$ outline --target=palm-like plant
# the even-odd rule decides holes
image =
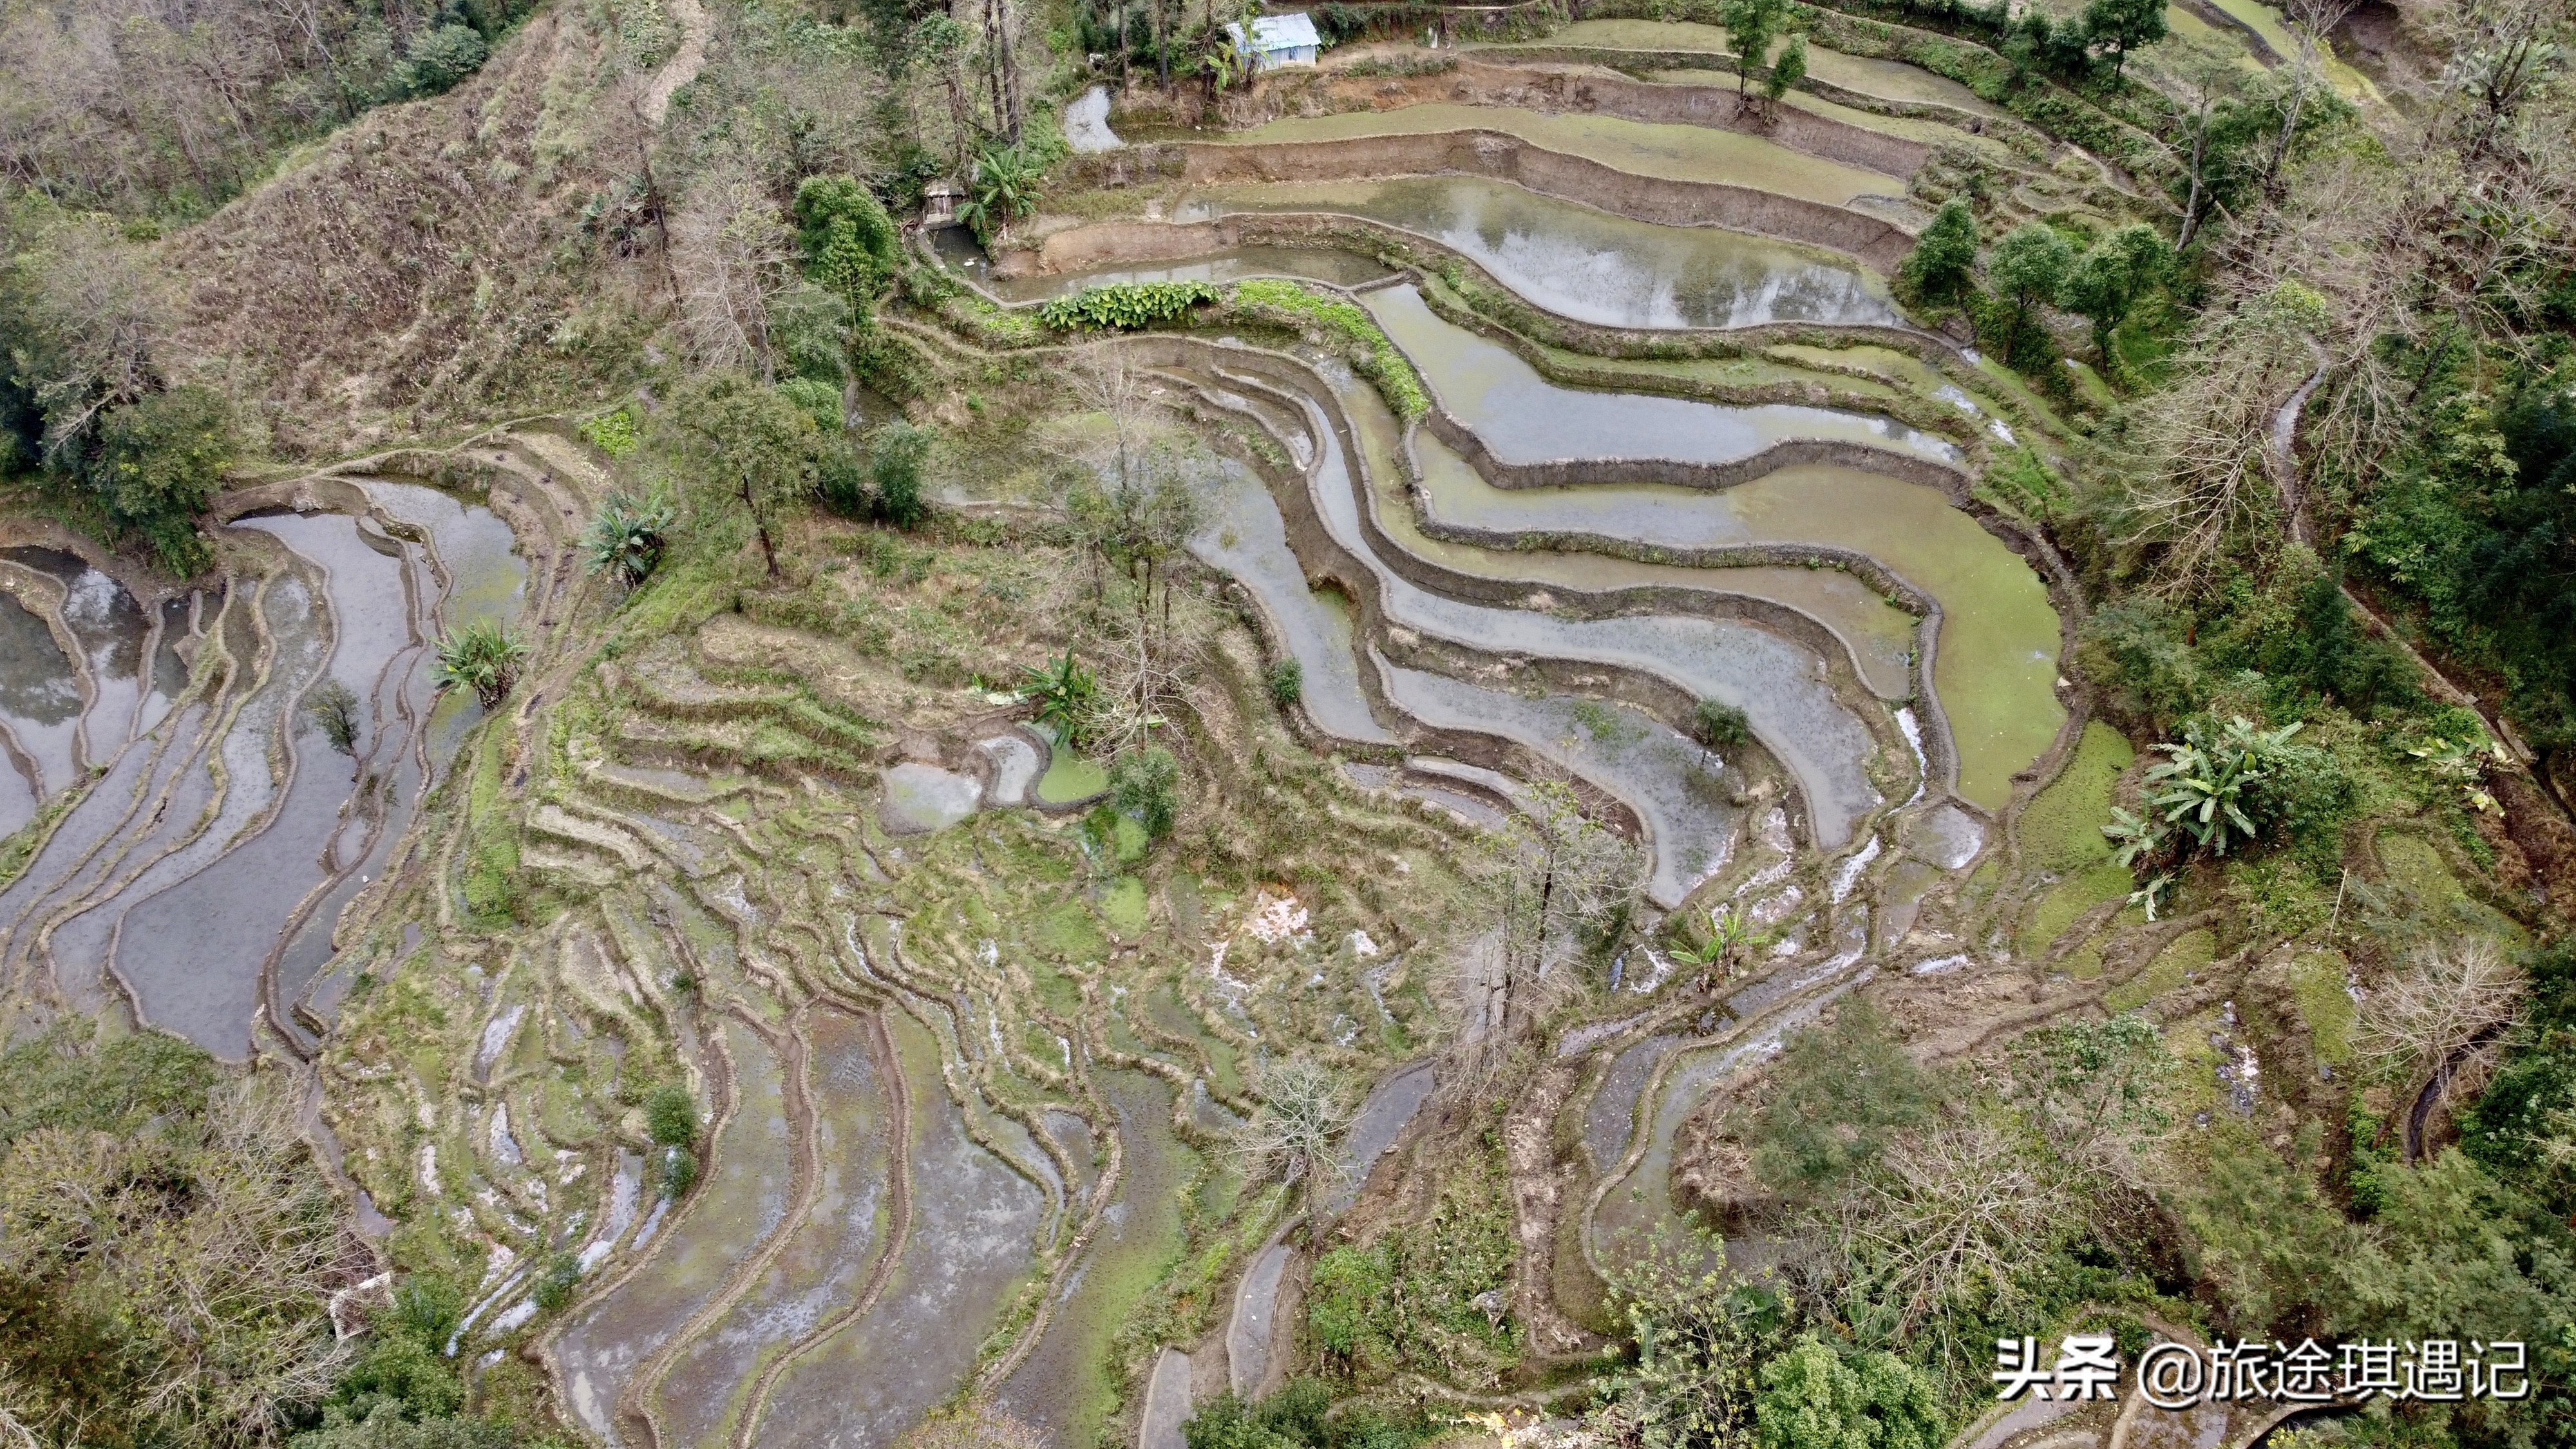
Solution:
[[[528,655],[527,647],[515,634],[491,620],[481,618],[446,632],[438,641],[435,677],[438,690],[470,689],[486,711],[497,706],[513,689],[518,669]]]
[[[957,219],[985,238],[1006,234],[1012,223],[1033,213],[1039,204],[1041,169],[1021,146],[989,148],[977,158],[971,173],[967,198],[958,206]]]
[[[1070,650],[1046,667],[1027,666],[1023,695],[1036,700],[1035,718],[1041,723],[1050,726],[1063,743],[1076,745],[1088,730],[1099,689],[1094,671],[1078,664]]]
[[[2187,727],[2183,741],[2160,746],[2167,760],[2145,771],[2145,802],[2155,814],[2192,837],[2194,844],[2222,856],[2236,839],[2252,840],[2262,829],[2247,811],[2251,787],[2268,777],[2288,743],[2304,726],[2298,722],[2271,731],[2259,730],[2240,715],[2213,729],[2197,722]]]
[[[676,518],[668,502],[658,496],[640,499],[621,491],[609,494],[581,541],[590,572],[612,572],[628,590],[639,586],[656,569],[666,550],[666,537]]]

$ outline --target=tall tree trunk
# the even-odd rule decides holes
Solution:
[[[750,478],[746,474],[741,480],[740,497],[753,520],[757,538],[764,556],[768,577],[773,583],[779,579],[781,572],[767,521],[754,503],[754,494]]]
[[[1152,33],[1157,52],[1160,85],[1168,98],[1171,90],[1171,79],[1168,32],[1169,23],[1165,13],[1166,0],[1148,0],[1151,7]]]

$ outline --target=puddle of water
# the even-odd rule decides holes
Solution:
[[[1741,813],[1726,802],[1729,786],[1707,752],[1651,717],[1622,705],[1592,705],[1561,694],[1531,697],[1380,662],[1388,699],[1433,726],[1502,735],[1563,764],[1632,807],[1643,821],[1653,857],[1645,894],[1663,909],[1677,906],[1693,886],[1722,867],[1732,853]]]
[[[662,1233],[659,1249],[619,1286],[593,1304],[561,1333],[554,1347],[567,1406],[592,1433],[613,1443],[625,1442],[610,1417],[630,1375],[719,1290],[737,1262],[781,1224],[792,1191],[793,1161],[780,1063],[761,1039],[728,1017],[718,1024],[735,1069],[736,1108],[713,1146],[713,1168],[682,1216]]]
[[[1032,1262],[1032,1237],[1046,1209],[1042,1192],[970,1140],[939,1076],[937,1044],[910,1017],[888,1013],[910,1082],[914,1121],[911,1170],[913,1230],[885,1296],[871,1313],[833,1336],[785,1372],[759,1428],[762,1443],[839,1445],[859,1449],[890,1445],[929,1408],[946,1398],[975,1366],[977,1351]]]
[[[840,1012],[818,1011],[808,1017],[812,1049],[806,1077],[816,1111],[820,1173],[816,1197],[804,1218],[789,1226],[785,1246],[746,1295],[679,1354],[655,1393],[654,1417],[664,1445],[721,1445],[744,1407],[755,1377],[766,1364],[857,1298],[877,1263],[891,1171],[884,1085],[868,1047],[866,1023]]]
[[[1226,1336],[1230,1386],[1235,1395],[1249,1399],[1255,1395],[1269,1372],[1272,1349],[1276,1341],[1274,1309],[1280,1285],[1291,1253],[1284,1243],[1273,1243],[1256,1254],[1239,1285]]]
[[[1984,826],[1954,805],[1943,805],[1927,813],[1914,825],[1910,838],[1910,846],[1916,855],[1945,870],[1956,870],[1974,858],[1984,841]]]
[[[1110,96],[1105,86],[1095,84],[1066,106],[1063,113],[1062,130],[1069,148],[1077,154],[1095,153],[1116,149],[1124,144],[1109,126]]]
[[[1066,805],[1090,799],[1106,790],[1108,779],[1105,767],[1080,755],[1069,747],[1058,745],[1052,751],[1048,767],[1036,785],[1036,797],[1039,802],[1050,805]]]
[[[995,806],[1015,806],[1024,804],[1039,772],[1039,760],[1036,748],[1018,734],[1007,734],[980,741],[977,748],[990,760],[994,782],[991,797]]]
[[[1362,300],[1394,341],[1419,367],[1444,406],[1505,462],[1654,458],[1700,463],[1736,462],[1783,441],[1812,439],[1890,448],[1946,463],[1957,461],[1955,445],[1888,419],[1826,408],[1786,404],[1733,406],[1684,398],[1565,388],[1548,381],[1510,349],[1438,317],[1410,284],[1362,293]]]
[[[1437,176],[1370,182],[1212,187],[1185,197],[1177,214],[1183,220],[1232,212],[1329,212],[1359,216],[1426,235],[1470,257],[1516,294],[1558,315],[1603,325],[1646,329],[1742,327],[1777,321],[1889,325],[1902,323],[1882,280],[1837,256],[1734,230],[1649,224],[1483,177]]]
[[[1423,1063],[1399,1071],[1371,1091],[1356,1114],[1344,1141],[1344,1184],[1334,1192],[1326,1211],[1337,1214],[1356,1200],[1357,1191],[1378,1159],[1394,1146],[1413,1117],[1429,1099],[1437,1085],[1434,1065]]]
[[[1117,1115],[1124,1173],[1117,1198],[1035,1349],[996,1395],[1000,1406],[1046,1431],[1057,1445],[1097,1443],[1116,1385],[1109,1343],[1138,1307],[1154,1279],[1185,1246],[1178,1193],[1191,1157],[1170,1129],[1171,1092],[1160,1080],[1133,1073],[1109,1072],[1101,1074],[1101,1088]]]
[[[977,779],[919,762],[905,761],[884,772],[882,818],[887,830],[897,833],[927,833],[959,823],[975,812],[983,790]]]
[[[1549,114],[1510,108],[1439,103],[1284,119],[1223,137],[1223,143],[1253,145],[1341,140],[1380,136],[1436,134],[1479,130],[1506,133],[1546,150],[1582,157],[1634,175],[1739,186],[1839,206],[1863,196],[1903,196],[1907,184],[1897,177],[1795,151],[1762,138],[1701,126],[1640,122],[1590,113]]]

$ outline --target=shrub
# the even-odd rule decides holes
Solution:
[[[1710,698],[1698,702],[1691,723],[1691,733],[1700,744],[1713,749],[1732,749],[1744,747],[1752,742],[1753,736],[1748,715],[1740,708]]]
[[[818,431],[826,435],[838,434],[845,426],[840,390],[829,383],[811,377],[799,376],[789,378],[777,384],[779,392],[813,421]]]
[[[1186,318],[1195,307],[1220,300],[1220,289],[1205,281],[1155,281],[1099,284],[1047,302],[1038,309],[1039,322],[1058,331],[1089,330],[1134,330]]]
[[[632,455],[640,445],[640,437],[635,416],[629,408],[621,407],[610,412],[586,419],[579,426],[580,435],[592,445],[613,458],[624,458]]]
[[[1934,1384],[1916,1368],[1886,1353],[1863,1350],[1844,1356],[1808,1333],[1763,1366],[1755,1406],[1760,1449],[1842,1449],[1846,1446],[1866,1446],[1870,1449],[1938,1449],[1944,1438],[1940,1397]]]
[[[538,1307],[547,1312],[558,1311],[570,1303],[582,1275],[579,1260],[570,1253],[559,1252],[549,1256],[535,1283],[532,1296]]]
[[[1968,199],[1955,196],[1943,204],[1902,265],[1901,276],[1926,301],[1943,301],[1955,296],[1972,274],[1979,246],[1978,224]]]
[[[1283,709],[1295,704],[1302,698],[1302,664],[1291,656],[1278,661],[1267,671],[1266,680],[1267,690],[1274,704]]]
[[[675,1200],[684,1196],[694,1184],[698,1174],[699,1166],[696,1156],[688,1147],[673,1146],[665,1149],[659,1172],[659,1187],[663,1196]]]
[[[647,1128],[655,1142],[670,1147],[686,1146],[694,1141],[699,1130],[700,1120],[694,1097],[684,1085],[667,1083],[657,1087],[648,1095],[644,1107]]]

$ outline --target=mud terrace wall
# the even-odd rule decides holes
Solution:
[[[1797,151],[1910,179],[1932,154],[1930,145],[1870,130],[1790,106],[1756,102],[1742,106],[1733,87],[1657,84],[1597,70],[1468,59],[1445,73],[1405,78],[1353,76],[1337,72],[1309,72],[1264,79],[1253,103],[1256,116],[1293,115],[1317,109],[1339,112],[1441,102],[1603,115],[1654,124],[1687,124],[1759,136]]]
[[[1581,157],[1548,151],[1506,134],[1478,130],[1440,134],[1381,136],[1317,142],[1239,144],[1183,142],[1186,181],[1204,185],[1362,180],[1442,173],[1473,174],[1520,185],[1552,196],[1654,223],[1678,226],[1723,226],[1839,250],[1882,272],[1894,272],[1913,245],[1913,236],[1890,221],[1843,208],[1724,183],[1692,182],[1636,175]]]

